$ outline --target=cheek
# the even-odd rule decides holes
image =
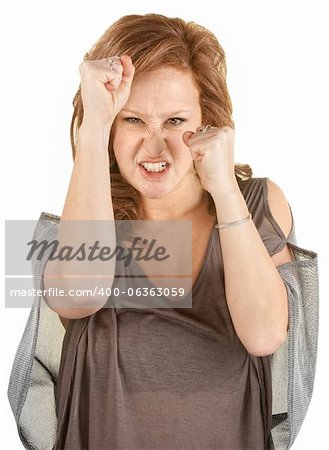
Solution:
[[[192,157],[189,147],[185,144],[182,138],[183,132],[181,132],[171,136],[167,138],[167,144],[172,155],[175,159],[183,162],[184,161],[189,161],[193,158]]]
[[[114,136],[112,144],[113,144],[113,151],[116,158],[118,160],[119,156],[120,158],[120,152],[119,154],[118,150],[121,146],[122,144],[120,143],[120,139],[119,139]]]
[[[135,140],[130,137],[132,136],[127,136],[127,133],[120,133],[116,136],[118,137],[114,136],[113,141],[113,148],[114,154],[118,163],[121,161],[127,161],[128,157],[130,159],[136,150],[137,146],[136,145],[136,138]]]

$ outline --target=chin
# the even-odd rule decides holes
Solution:
[[[151,190],[141,191],[139,189],[140,196],[141,194],[144,198],[151,199],[160,199],[164,197],[169,194],[168,190],[162,189],[155,189],[153,190],[149,189]]]

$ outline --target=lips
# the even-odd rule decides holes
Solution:
[[[168,163],[167,163],[165,168],[163,171],[159,172],[149,172],[141,165],[143,164],[139,164],[139,166],[142,176],[150,180],[157,180],[162,178],[169,172],[170,168],[170,164]]]
[[[170,163],[167,160],[163,159],[161,160],[144,160],[138,163],[139,165],[145,163],[149,163],[154,164],[164,162],[168,164]]]

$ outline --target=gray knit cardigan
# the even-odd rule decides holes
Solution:
[[[316,367],[318,335],[319,292],[318,269],[318,258],[315,252],[301,248],[297,245],[294,222],[287,240],[296,260],[277,267],[287,289],[289,309],[289,332],[285,343],[271,357],[272,389],[273,398],[272,411],[272,439],[275,450],[285,450],[291,447],[300,429],[308,409],[312,394]],[[22,444],[26,449],[37,450],[53,450],[55,443],[57,419],[56,414],[54,388],[57,381],[63,337],[65,330],[59,319],[58,315],[47,306],[43,298],[35,297],[24,331],[13,362],[8,389],[8,397]],[[50,241],[56,238],[60,216],[42,212],[35,228],[33,239]],[[40,260],[32,259],[33,285],[35,289],[43,289],[43,270],[50,253],[51,247]]]

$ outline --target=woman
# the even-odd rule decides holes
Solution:
[[[252,178],[249,166],[234,165],[234,128],[231,103],[225,80],[226,70],[225,54],[213,34],[197,24],[154,14],[124,16],[113,24],[86,55],[80,67],[81,86],[75,97],[71,132],[75,164],[61,219],[63,223],[67,220],[190,220],[192,224],[192,266],[193,308],[170,307],[166,308],[103,308],[105,301],[88,307],[59,308],[49,302],[66,327],[56,394],[58,421],[56,449],[110,449],[114,448],[201,449],[271,449],[271,390],[270,357],[285,341],[288,329],[287,291],[276,267],[294,259],[286,240],[293,225],[289,206],[281,189],[267,178]],[[45,288],[54,286],[45,270]]]

